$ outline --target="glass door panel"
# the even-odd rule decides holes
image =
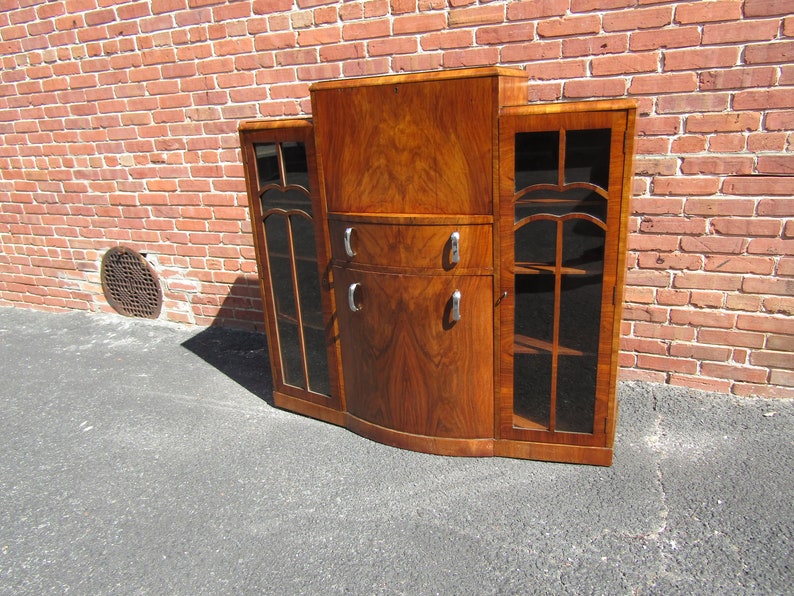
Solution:
[[[341,406],[335,364],[337,345],[330,316],[333,300],[327,278],[329,262],[327,247],[321,241],[324,212],[316,196],[312,129],[310,121],[291,120],[279,125],[241,127],[241,144],[245,159],[252,223],[257,253],[277,400],[281,394],[336,409]]]
[[[604,317],[612,318],[611,290],[616,276],[613,272],[605,282],[605,269],[616,265],[605,261],[609,244],[619,231],[622,171],[612,171],[616,164],[623,165],[620,141],[624,130],[614,127],[613,114],[603,112],[595,114],[535,114],[526,118],[514,117],[500,134],[503,156],[509,156],[501,175],[501,217],[513,222],[512,237],[502,246],[510,248],[502,277],[502,289],[512,296],[512,312],[501,318],[511,326],[501,330],[511,336],[512,358],[507,361],[512,369],[512,387],[502,389],[510,404],[511,419],[502,418],[502,431],[526,439],[589,444],[603,429],[604,404],[598,405],[610,380],[599,364],[613,338],[602,336]],[[621,159],[614,160],[616,149]]]
[[[312,218],[312,205],[305,145],[298,142],[254,143],[254,150],[267,258],[267,273],[275,319],[284,384],[322,394],[330,394],[330,384],[314,226]]]

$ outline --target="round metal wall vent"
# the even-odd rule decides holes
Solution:
[[[103,292],[108,303],[118,312],[126,316],[155,319],[159,316],[162,304],[161,288],[156,274],[152,267],[140,253],[125,247],[116,247],[107,251],[102,259],[101,274]]]

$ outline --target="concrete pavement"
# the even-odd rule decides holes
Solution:
[[[503,459],[451,458],[407,452],[380,445],[336,427],[273,408],[264,336],[236,331],[190,328],[107,315],[76,313],[56,314],[0,307],[0,594],[731,594],[792,594],[794,582],[794,402],[727,397],[650,384],[623,383],[614,466],[606,468]]]

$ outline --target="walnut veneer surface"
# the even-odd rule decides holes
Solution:
[[[527,79],[521,70],[482,68],[324,82],[312,86],[312,120],[241,124],[240,129],[273,366],[276,405],[350,428],[377,441],[409,449],[449,455],[495,455],[608,465],[611,460],[617,404],[615,400],[616,357],[625,254],[625,239],[634,107],[626,102],[525,107]],[[278,163],[283,170],[290,141],[305,149],[314,228],[320,293],[314,304],[322,311],[329,375],[327,394],[291,384],[285,380],[286,341],[277,322],[286,300],[273,294],[274,275],[263,212],[293,217],[293,212],[262,210],[267,195],[260,183],[265,165]],[[592,405],[575,432],[564,431],[573,410],[557,394],[564,383],[551,380],[551,403],[537,415],[519,409],[513,358],[548,353],[553,380],[559,377],[558,363],[586,352],[561,345],[556,329],[561,319],[562,288],[577,287],[557,280],[554,295],[554,336],[549,339],[516,336],[515,292],[530,273],[564,280],[575,273],[601,292],[595,298],[597,354],[582,362],[598,362]],[[528,191],[593,195],[584,204],[604,202],[605,220],[593,215],[535,216],[516,224],[521,197],[515,187],[517,133],[551,129],[562,140],[558,150],[565,173]],[[574,217],[603,236],[602,270],[567,264],[559,247],[556,262],[523,264],[514,257],[516,227],[539,218],[553,220],[560,231]],[[610,153],[608,179],[570,184],[568,161],[587,174],[586,156],[596,154],[589,139],[600,134]],[[303,363],[311,359],[308,339],[297,342]],[[577,230],[571,244],[591,242]]]

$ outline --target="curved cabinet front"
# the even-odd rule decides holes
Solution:
[[[444,439],[490,439],[493,435],[493,351],[492,280],[490,276],[468,275],[453,276],[401,275],[334,267],[334,280],[342,353],[342,364],[348,413],[362,423],[350,425],[363,434],[379,433],[390,443],[400,442],[397,433],[419,450],[431,450],[429,436]]]

